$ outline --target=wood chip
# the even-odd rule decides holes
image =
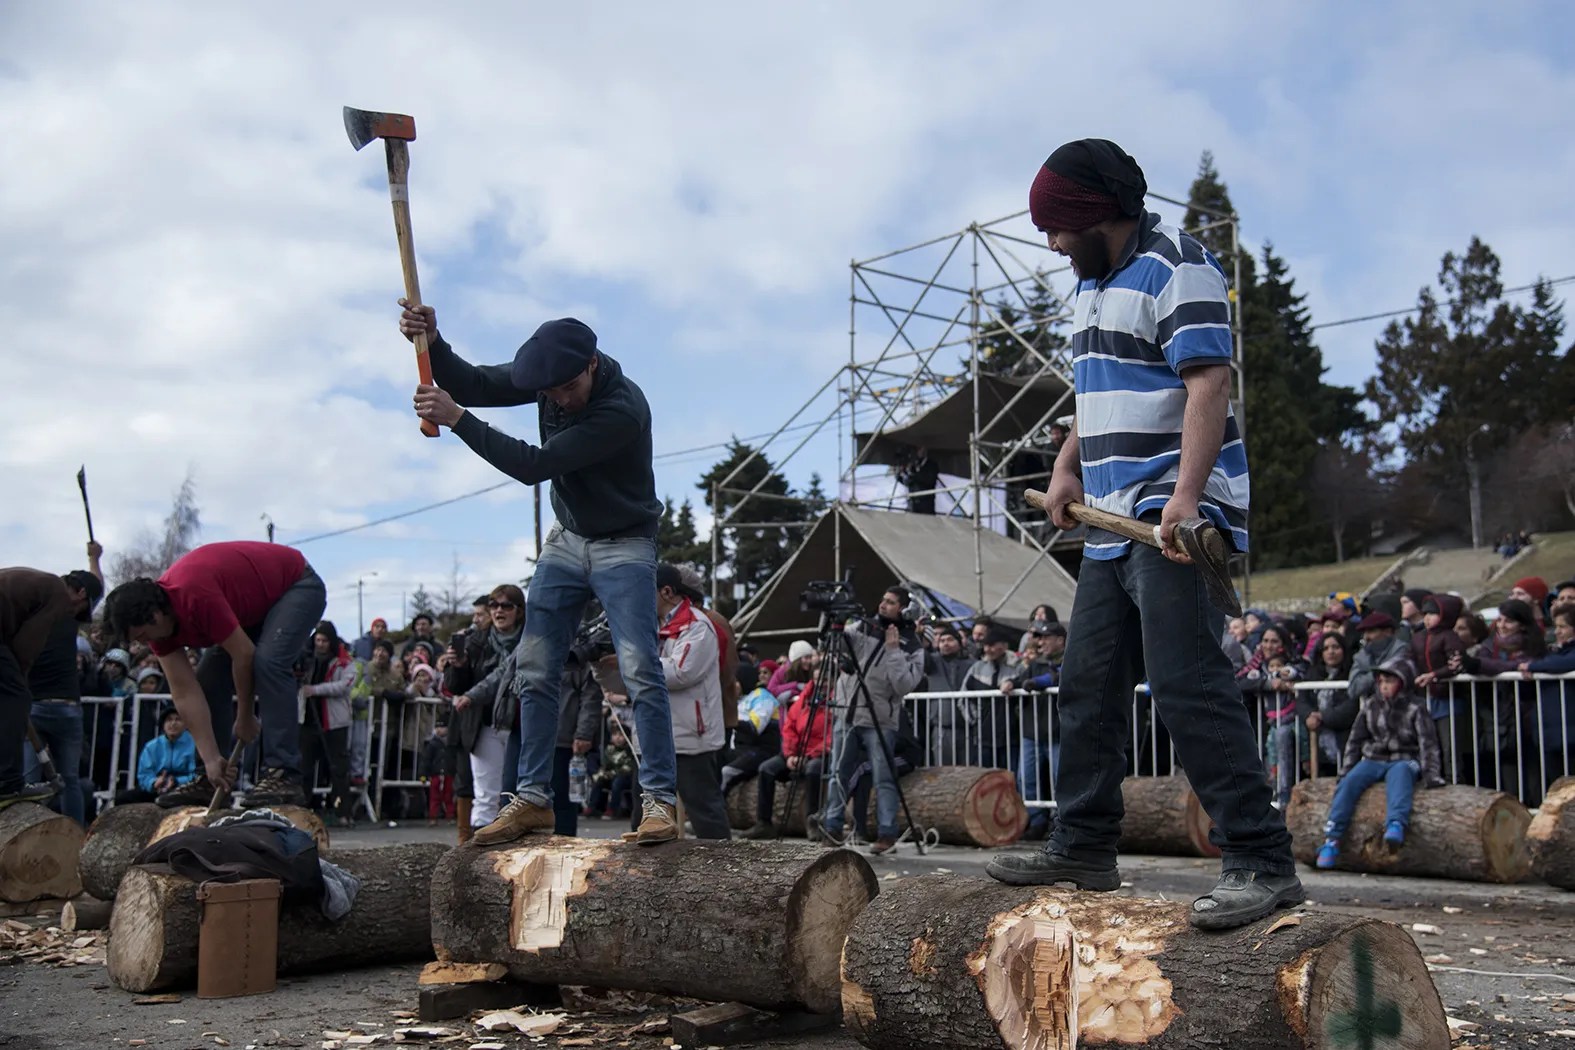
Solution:
[[[1416,923],[1411,925],[1411,930],[1416,933],[1427,935],[1441,936],[1443,933],[1442,929],[1433,925],[1420,923]]]
[[[1449,1016],[1446,1019],[1448,1027],[1452,1034],[1463,1034],[1480,1030],[1481,1026],[1477,1023]]]
[[[567,1018],[563,1013],[537,1014],[522,1014],[514,1010],[504,1010],[489,1013],[476,1020],[476,1026],[490,1032],[500,1032],[512,1030],[531,1036],[545,1036],[557,1030]]]
[[[1452,906],[1442,906],[1442,910],[1444,914],[1453,915],[1462,914],[1463,908]]]
[[[154,1005],[180,1003],[183,999],[183,995],[175,993],[165,993],[149,996],[140,997],[133,1000],[133,1005]]]
[[[1265,935],[1271,934],[1282,928],[1300,925],[1303,917],[1299,914],[1286,914],[1278,919],[1265,930]]]

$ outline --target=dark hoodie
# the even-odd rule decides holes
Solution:
[[[552,508],[563,528],[587,539],[655,537],[664,504],[655,495],[651,412],[644,394],[612,358],[598,352],[596,377],[586,408],[574,413],[564,412],[545,392],[520,390],[512,383],[511,365],[475,366],[459,358],[441,338],[429,347],[434,380],[460,404],[470,407],[506,407],[536,402],[541,443],[539,447],[499,432],[467,411],[452,429],[477,454],[504,473],[528,485],[550,480]]]
[[[1442,680],[1453,675],[1449,667],[1451,653],[1465,653],[1466,646],[1453,628],[1463,609],[1463,601],[1457,596],[1445,594],[1430,597],[1423,602],[1424,612],[1437,611],[1441,617],[1438,626],[1413,635],[1411,643],[1413,663],[1418,674],[1431,672],[1437,677],[1427,686],[1427,695],[1430,701],[1447,701],[1450,687]],[[1446,704],[1433,704],[1435,718],[1450,714]]]
[[[1410,662],[1403,657],[1397,657],[1381,665],[1379,672],[1399,675],[1404,687],[1392,700],[1387,700],[1378,691],[1362,703],[1346,742],[1341,769],[1343,776],[1361,759],[1390,762],[1417,761],[1422,769],[1417,781],[1424,786],[1442,785],[1441,756],[1436,728],[1432,717],[1413,689],[1414,673]]]

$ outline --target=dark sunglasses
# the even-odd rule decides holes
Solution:
[[[507,601],[489,601],[488,608],[492,610],[512,610],[520,608],[517,604]]]

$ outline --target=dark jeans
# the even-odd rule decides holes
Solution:
[[[805,812],[809,814],[819,813],[823,763],[821,758],[809,758],[803,765],[803,773],[789,773],[786,756],[779,754],[763,762],[758,770],[757,822],[761,824],[773,824],[775,796],[778,783],[794,779],[800,779],[798,790],[802,792],[805,799]]]
[[[57,811],[81,824],[85,823],[83,797],[80,784],[80,766],[84,735],[81,704],[77,702],[65,703],[34,702],[31,709],[31,720],[40,737],[50,753],[53,766],[64,782],[63,787],[51,804]],[[28,778],[43,781],[41,765],[36,775],[30,773]]]
[[[9,645],[0,643],[0,794],[14,793],[22,789],[24,782],[23,744],[26,739],[31,696],[25,677],[16,658]]]
[[[315,791],[320,766],[327,766],[330,782],[330,794],[326,808],[335,807],[341,816],[351,817],[355,809],[349,790],[349,727],[324,730],[318,723],[310,720],[301,724],[299,736],[304,788],[308,807],[317,809]]]
[[[578,819],[581,803],[570,800],[569,766],[573,756],[573,748],[557,746],[554,751],[551,777],[552,797],[552,806],[554,814],[554,835],[576,836]],[[514,768],[505,762],[504,771]]]
[[[677,794],[685,808],[685,814],[697,838],[726,840],[731,838],[731,830],[720,786],[720,753],[715,751],[696,754],[676,754]]]
[[[262,763],[265,768],[282,770],[287,776],[298,777],[301,772],[300,734],[296,708],[298,686],[292,669],[324,612],[326,601],[325,585],[309,564],[297,582],[278,599],[260,624],[245,631],[255,645],[254,684],[257,712],[261,722]],[[219,752],[227,757],[231,750],[235,712],[234,682],[231,657],[221,646],[209,647],[195,671],[205,695]]]
[[[1155,548],[1133,542],[1130,554],[1115,560],[1084,559],[1079,576],[1059,694],[1061,746],[1055,784],[1059,809],[1049,849],[1072,859],[1100,865],[1115,862],[1123,810],[1121,784],[1127,772],[1134,688],[1146,675],[1158,713],[1172,734],[1176,755],[1202,805],[1216,825],[1209,838],[1222,849],[1222,869],[1294,874],[1290,838],[1280,813],[1271,806],[1272,795],[1258,751],[1254,729],[1234,677],[1233,667],[1220,646],[1224,617],[1210,603],[1196,569],[1169,561]]]

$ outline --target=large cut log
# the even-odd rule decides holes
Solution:
[[[1027,809],[1017,789],[1015,777],[1009,770],[963,766],[932,766],[914,770],[901,778],[900,784],[913,818],[921,827],[934,830],[944,844],[979,847],[998,847],[1015,843],[1027,828]],[[870,830],[875,831],[876,792],[871,791],[868,818]],[[905,817],[899,808],[899,825],[905,823]]]
[[[79,868],[83,890],[95,897],[109,901],[115,897],[121,878],[132,865],[134,859],[147,845],[194,826],[200,826],[206,821],[206,808],[197,806],[163,809],[152,803],[134,803],[110,808],[93,821],[82,848]],[[312,834],[320,851],[328,850],[328,834],[321,820],[310,810],[296,806],[279,806],[272,809],[297,827]],[[233,815],[233,811],[225,811],[215,816]]]
[[[336,852],[331,860],[362,880],[351,913],[335,923],[324,918],[315,905],[297,904],[281,909],[278,934],[278,970],[279,974],[348,969],[361,966],[432,958],[428,883],[446,847],[434,842]],[[111,980],[126,991],[139,992],[195,985],[200,908],[196,896],[197,884],[158,866],[136,866],[126,871],[111,917],[107,964]]]
[[[1519,881],[1529,873],[1530,861],[1525,834],[1532,818],[1524,805],[1510,795],[1484,788],[1456,785],[1416,791],[1405,844],[1396,851],[1383,842],[1386,811],[1385,786],[1379,783],[1364,792],[1343,840],[1337,867],[1349,871],[1438,877],[1470,881],[1506,883]],[[1337,781],[1332,777],[1297,783],[1286,811],[1286,822],[1293,838],[1293,852],[1299,861],[1311,865],[1324,838],[1324,828]]]
[[[0,810],[0,902],[22,903],[49,898],[69,898],[82,892],[77,870],[77,859],[83,846],[84,834],[79,823],[43,806],[28,802],[17,802]]]
[[[516,979],[545,984],[581,984],[744,1003],[768,1009],[835,1013],[840,1007],[839,957],[848,926],[878,890],[868,862],[853,852],[777,843],[682,841],[653,848],[578,839],[543,838],[494,849],[457,848],[442,860],[432,879],[432,940],[440,961],[504,962]]]
[[[773,802],[774,824],[783,835],[802,837],[807,833],[804,822],[807,805],[807,794],[803,782],[799,781],[793,791],[795,820],[790,821],[787,808],[789,790],[794,788],[794,782],[782,782],[777,784]],[[733,786],[725,798],[730,826],[738,830],[746,830],[754,826],[757,814],[759,778],[753,778]]]
[[[1544,797],[1540,810],[1529,826],[1526,833],[1534,874],[1548,884],[1575,891],[1575,776],[1566,776],[1554,782]]]
[[[861,1043],[876,1050],[938,1050],[962,1047],[1054,1050],[1111,1043],[1180,1050],[1276,1050],[1379,1045],[1389,1050],[1433,1050],[1450,1045],[1444,1009],[1416,944],[1402,929],[1386,922],[1330,913],[1283,915],[1228,932],[1200,932],[1188,925],[1188,904],[1029,887],[1008,887],[982,879],[928,874],[887,888],[855,922],[844,949],[844,1023]]]
[[[1124,812],[1119,849],[1123,854],[1218,857],[1221,852],[1208,838],[1213,824],[1184,775],[1127,777],[1122,784]]]

